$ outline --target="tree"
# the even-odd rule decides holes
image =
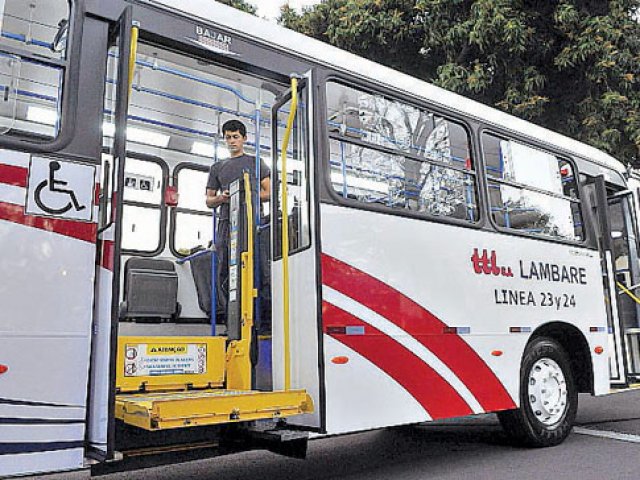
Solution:
[[[289,7],[283,7],[280,21],[285,26],[358,54],[606,150],[625,162],[640,158],[640,24],[634,17],[640,10],[640,0],[325,0],[299,14]]]
[[[251,14],[255,15],[258,9],[253,5],[244,0],[216,0],[220,3],[231,6],[238,9]]]

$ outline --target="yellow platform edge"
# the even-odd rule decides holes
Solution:
[[[304,390],[279,391],[270,392],[250,391],[206,390],[175,393],[121,394],[116,396],[116,418],[127,424],[151,431],[188,427],[214,425],[266,419],[276,419],[313,412],[313,400]]]

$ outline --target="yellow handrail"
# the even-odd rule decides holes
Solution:
[[[633,300],[637,303],[640,304],[640,298],[639,298],[628,289],[625,285],[620,282],[616,281],[617,286],[622,290],[622,292],[626,294]]]
[[[289,253],[288,218],[287,191],[287,149],[296,114],[298,101],[297,96],[297,78],[291,78],[291,93],[292,97],[291,104],[283,139],[281,151],[281,169],[282,199],[281,203],[282,207],[282,236],[283,292],[284,365],[284,386],[285,390],[289,390],[291,381],[290,376],[290,346],[289,317],[289,265],[288,261]]]
[[[137,55],[137,51],[139,34],[139,27],[137,23],[134,23],[132,27],[131,40],[129,61],[128,82],[128,95],[130,98],[132,90],[133,78],[135,70],[135,64]]]

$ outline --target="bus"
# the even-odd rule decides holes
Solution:
[[[261,448],[303,458],[310,438],[496,412],[507,433],[521,444],[539,447],[558,445],[572,430],[579,392],[598,396],[634,386],[640,376],[639,267],[634,194],[625,165],[595,148],[211,0],[3,0],[1,6],[0,64],[3,94],[0,121],[0,477],[90,468],[96,474]],[[253,197],[249,171],[232,183],[228,304],[220,319],[216,283],[216,214],[204,204],[209,168],[229,155],[219,127],[232,118],[247,125],[246,152],[270,167],[271,195],[267,203]]]

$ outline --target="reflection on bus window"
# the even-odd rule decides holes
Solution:
[[[583,229],[577,185],[572,164],[566,160],[544,151],[510,140],[505,140],[489,134],[483,134],[483,147],[492,216],[498,226],[512,229],[532,234],[577,241],[583,240]]]
[[[0,39],[0,47],[4,45],[18,47],[22,50],[42,57],[57,58],[65,58],[66,28],[69,20],[70,4],[69,0],[40,0],[36,1],[16,0],[2,0],[0,4],[0,25],[2,33]]]
[[[289,253],[294,253],[310,246],[308,171],[307,137],[306,124],[306,106],[302,97],[298,101],[298,107],[286,152],[287,160],[286,180],[287,184],[287,200]],[[275,241],[273,251],[276,258],[282,256],[282,187],[283,177],[281,155],[282,157],[282,141],[291,105],[290,100],[277,111],[277,158],[276,167],[278,180],[277,185],[271,185],[277,200],[275,214],[278,220],[274,225],[275,230],[273,237]]]
[[[66,30],[69,22],[70,4],[65,0],[43,0],[37,1],[5,0],[0,2],[0,73],[2,94],[5,100],[0,108],[0,133],[47,139],[56,138],[60,125],[61,93],[64,70],[63,66],[47,63],[47,59],[64,60],[66,53]],[[18,55],[2,52],[4,46],[17,49],[25,54]]]
[[[384,205],[388,207],[422,213],[431,216],[442,216],[473,222],[478,221],[478,213],[475,174],[470,156],[469,137],[464,127],[439,116],[416,107],[335,83],[329,83],[327,87],[328,127],[331,138],[330,162],[332,187],[340,196],[357,200],[363,203]]]

